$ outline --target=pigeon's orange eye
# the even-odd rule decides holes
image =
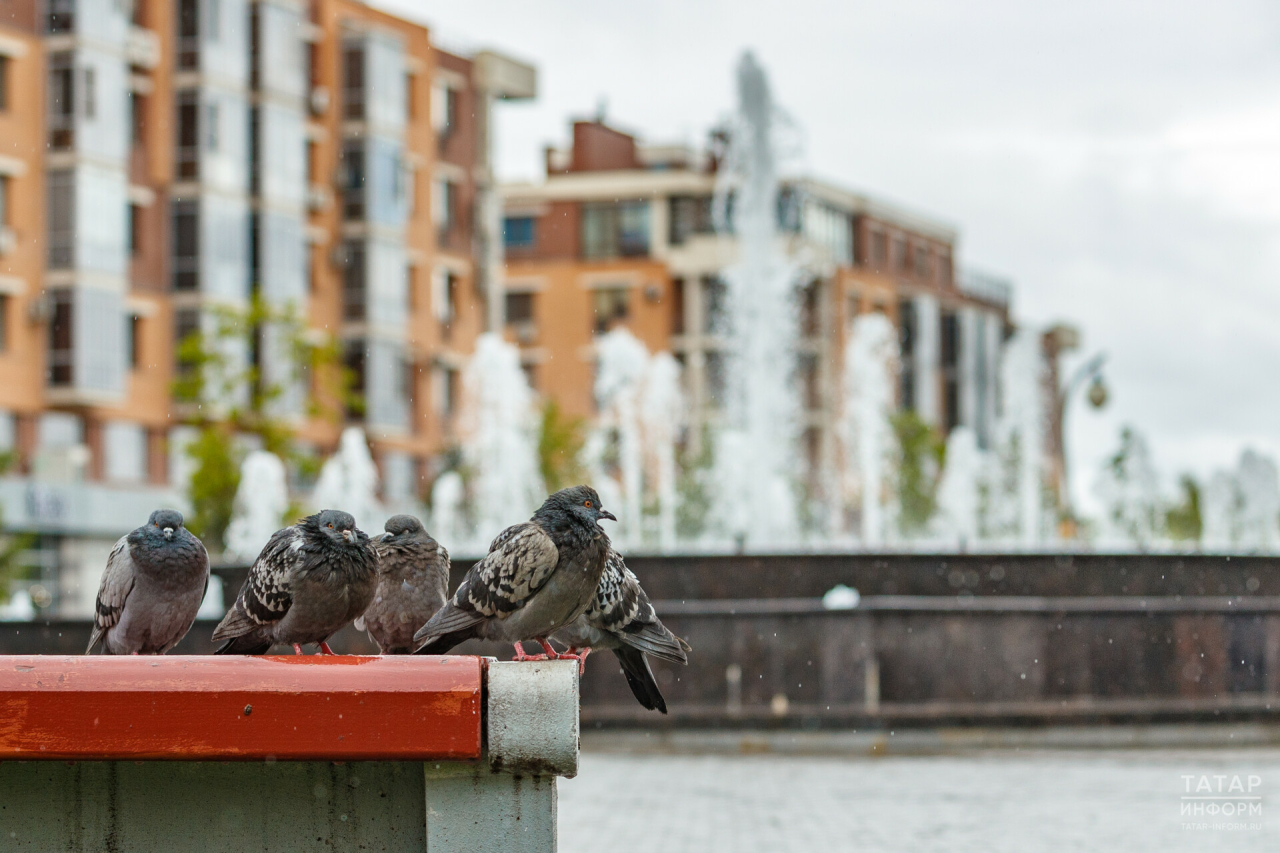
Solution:
[[[584,502],[584,506],[588,508],[592,508],[593,504],[591,500],[587,500],[585,501]]]
[[[327,525],[329,529],[333,529],[334,525],[331,523],[330,523]]]

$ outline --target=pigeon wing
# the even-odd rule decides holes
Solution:
[[[292,603],[291,590],[291,579],[304,547],[303,533],[298,527],[288,527],[277,531],[268,542],[253,565],[234,605],[214,631],[212,637],[214,641],[232,638],[283,619]]]
[[[119,622],[126,600],[134,585],[136,577],[136,568],[128,547],[127,536],[120,538],[110,552],[96,599],[94,625],[86,652],[90,653],[108,630]]]
[[[518,609],[545,584],[559,561],[559,552],[553,541],[539,525],[527,522],[506,529],[493,540],[488,554],[471,568],[450,601],[415,635],[415,641],[419,642],[469,628],[491,617],[501,618]]]
[[[585,615],[588,623],[597,628],[613,633],[626,644],[641,651],[682,664],[688,663],[684,644],[662,624],[636,576],[626,565],[621,555],[611,548],[594,598]]]

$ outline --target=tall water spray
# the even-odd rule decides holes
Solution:
[[[974,430],[966,426],[959,426],[953,429],[947,441],[945,463],[937,491],[937,512],[931,530],[943,546],[964,551],[978,543],[980,536],[980,492],[985,464]]]
[[[1122,433],[1120,450],[1104,464],[1095,486],[1095,493],[1103,505],[1100,544],[1113,548],[1131,548],[1144,552],[1153,546],[1163,530],[1163,499],[1160,493],[1159,480],[1147,442],[1142,435],[1127,426]]]
[[[780,121],[764,71],[751,53],[745,53],[737,69],[739,108],[732,126],[728,151],[717,177],[717,207],[721,227],[728,224],[730,211],[738,249],[737,261],[726,269],[726,315],[721,326],[727,344],[725,420],[716,443],[717,518],[724,532],[751,548],[785,544],[798,539],[796,488],[800,479],[798,444],[799,394],[792,380],[797,330],[794,291],[798,270],[779,249],[776,223],[778,190],[777,165]]]
[[[232,518],[226,532],[226,557],[248,563],[254,561],[270,538],[284,523],[284,516],[289,506],[285,466],[275,454],[260,450],[249,452],[242,463],[240,481],[234,500]]]
[[[1273,460],[1251,449],[1246,449],[1242,454],[1235,471],[1216,471],[1206,486],[1202,500],[1203,546],[1208,550],[1256,552],[1273,552],[1280,548],[1280,476]]]
[[[470,544],[486,544],[505,527],[528,518],[546,497],[537,451],[539,425],[532,392],[521,368],[518,349],[492,332],[477,337],[475,352],[464,371],[463,380],[464,397],[460,421],[463,460],[472,475],[468,496],[473,535]]]
[[[858,510],[858,533],[864,547],[883,545],[890,532],[892,495],[890,458],[894,448],[894,437],[889,420],[894,408],[896,379],[899,367],[899,349],[895,328],[882,314],[866,314],[856,318],[852,325],[844,359],[844,402],[841,427],[846,463],[846,493]]]
[[[311,496],[311,508],[315,511],[326,509],[339,509],[350,513],[355,519],[358,528],[371,535],[381,532],[387,515],[377,497],[379,478],[363,429],[354,426],[343,429],[337,453],[324,463]]]
[[[670,353],[663,352],[655,355],[649,363],[640,409],[646,456],[646,467],[649,490],[657,505],[656,543],[663,552],[674,549],[676,542],[677,482],[676,465],[676,446],[679,428],[684,416],[685,403],[681,386],[680,365]]]
[[[1046,413],[1043,367],[1039,335],[1033,330],[1021,329],[1005,345],[1001,362],[1000,378],[1003,395],[1003,405],[997,423],[997,473],[993,477],[989,497],[988,515],[991,520],[990,537],[1027,547],[1035,547],[1044,541],[1044,456]]]

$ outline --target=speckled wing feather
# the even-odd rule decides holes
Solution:
[[[94,625],[86,652],[90,652],[104,636],[107,630],[118,623],[127,598],[133,588],[136,577],[136,568],[130,554],[127,535],[118,540],[110,553],[96,599]]]
[[[289,583],[299,562],[303,559],[303,532],[296,527],[288,527],[275,532],[253,565],[234,605],[214,631],[212,637],[214,641],[232,638],[281,620],[293,603]]]
[[[469,628],[491,617],[500,618],[520,608],[550,577],[560,559],[558,549],[544,530],[535,523],[525,522],[506,529],[493,540],[488,554],[471,568],[448,604],[437,613],[415,636],[416,641],[421,642]]]
[[[583,617],[590,626],[616,634],[623,643],[634,648],[677,663],[686,664],[685,645],[662,624],[636,576],[626,565],[621,555],[611,548],[594,599]]]

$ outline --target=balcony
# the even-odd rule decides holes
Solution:
[[[151,30],[134,26],[129,29],[126,44],[126,53],[130,65],[148,70],[154,70],[161,62],[161,47],[159,35]]]

